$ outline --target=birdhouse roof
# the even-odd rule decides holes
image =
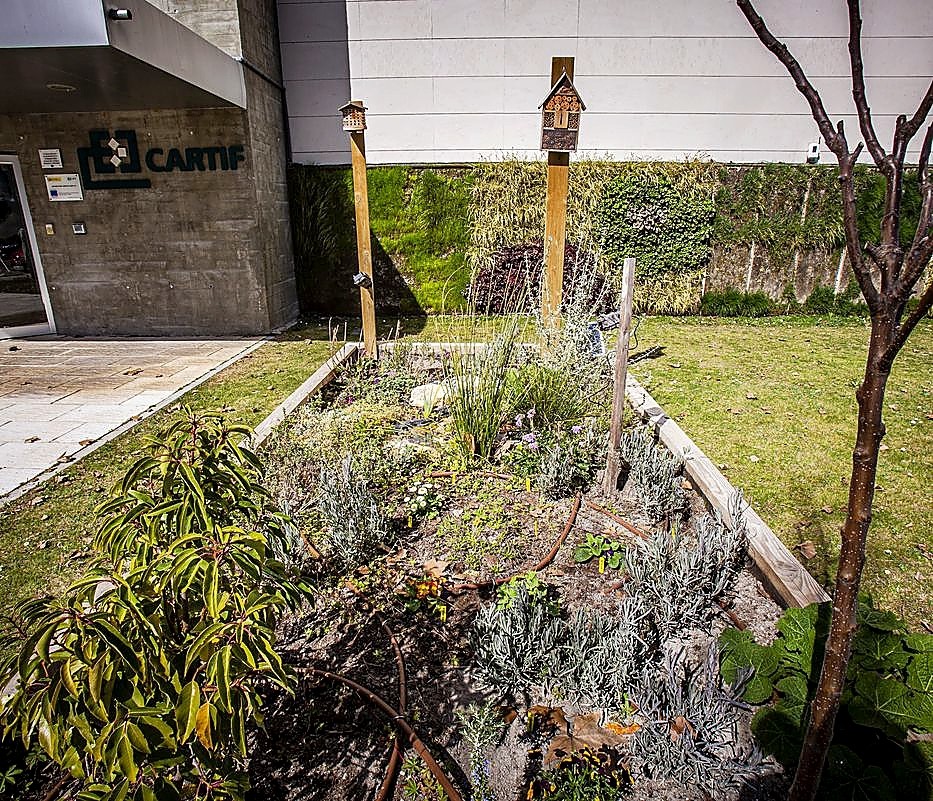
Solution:
[[[586,107],[579,93],[574,86],[565,69],[560,77],[548,93],[538,108],[542,108],[561,88],[568,87],[576,96],[580,103],[581,110],[586,110]]]
[[[355,101],[351,100],[339,108],[338,111],[342,112],[346,111],[355,110],[366,111],[366,107],[359,101]]]

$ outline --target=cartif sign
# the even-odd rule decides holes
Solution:
[[[124,129],[111,132],[107,130],[94,130],[89,133],[90,146],[78,148],[77,153],[83,186],[87,190],[145,188],[151,187],[151,180],[142,176],[144,163],[147,170],[153,173],[218,171],[237,170],[239,165],[245,161],[244,147],[240,145],[178,148],[150,148],[141,159],[135,130]],[[98,177],[119,175],[129,177]]]

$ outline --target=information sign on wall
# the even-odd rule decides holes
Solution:
[[[60,149],[39,149],[38,152],[42,170],[53,169],[60,169],[63,165]]]
[[[49,201],[80,201],[84,199],[81,183],[78,174],[63,174],[48,175],[44,177],[47,187]]]

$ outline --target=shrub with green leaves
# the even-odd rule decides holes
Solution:
[[[933,798],[933,743],[928,736],[933,730],[933,635],[909,633],[894,614],[875,609],[869,597],[860,599],[857,633],[820,797],[824,799],[851,798],[906,800]],[[798,759],[812,699],[817,685],[829,626],[830,604],[788,610],[778,623],[780,635],[770,647],[757,644],[749,631],[726,630],[721,637],[721,673],[729,683],[743,670],[753,668],[754,674],[744,690],[744,701],[762,705],[753,718],[752,729],[761,745],[791,772]]]
[[[12,680],[15,690],[1,703],[0,716],[6,734],[15,733],[28,745],[37,741],[50,758],[82,782],[82,801],[135,799],[242,798],[249,786],[245,766],[248,730],[262,721],[260,688],[272,684],[288,690],[293,680],[275,649],[275,625],[286,605],[297,604],[310,588],[290,578],[284,565],[272,557],[271,543],[282,537],[284,519],[268,501],[257,458],[241,444],[250,430],[227,424],[219,414],[187,414],[156,436],[147,438],[145,454],[129,470],[99,511],[102,523],[94,546],[108,557],[72,586],[63,597],[34,599],[17,607],[18,631],[6,638],[18,651],[0,670],[0,686]]]
[[[704,294],[701,301],[700,312],[703,316],[736,317],[763,317],[771,314],[774,305],[768,295],[762,292],[741,292],[735,289],[727,289],[720,291],[711,291]]]
[[[649,285],[674,275],[697,274],[709,259],[712,252],[710,243],[715,212],[714,185],[701,174],[669,175],[662,171],[627,171],[608,184],[598,211],[604,251],[609,260],[620,265],[625,257],[636,257],[636,272],[641,282]],[[664,313],[674,309],[657,308],[652,311]]]

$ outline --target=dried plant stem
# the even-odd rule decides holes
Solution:
[[[587,500],[587,507],[602,514],[621,526],[631,533],[645,540],[650,539],[649,535],[644,532],[620,516],[601,506],[592,501]]]
[[[345,676],[328,671],[315,668],[302,668],[301,672],[338,682],[352,689],[362,696],[389,718],[399,731],[406,736],[414,751],[419,755],[451,801],[463,801],[463,797],[452,783],[446,773],[432,755],[417,733],[405,719],[404,715],[390,705],[380,696],[368,688]]]

